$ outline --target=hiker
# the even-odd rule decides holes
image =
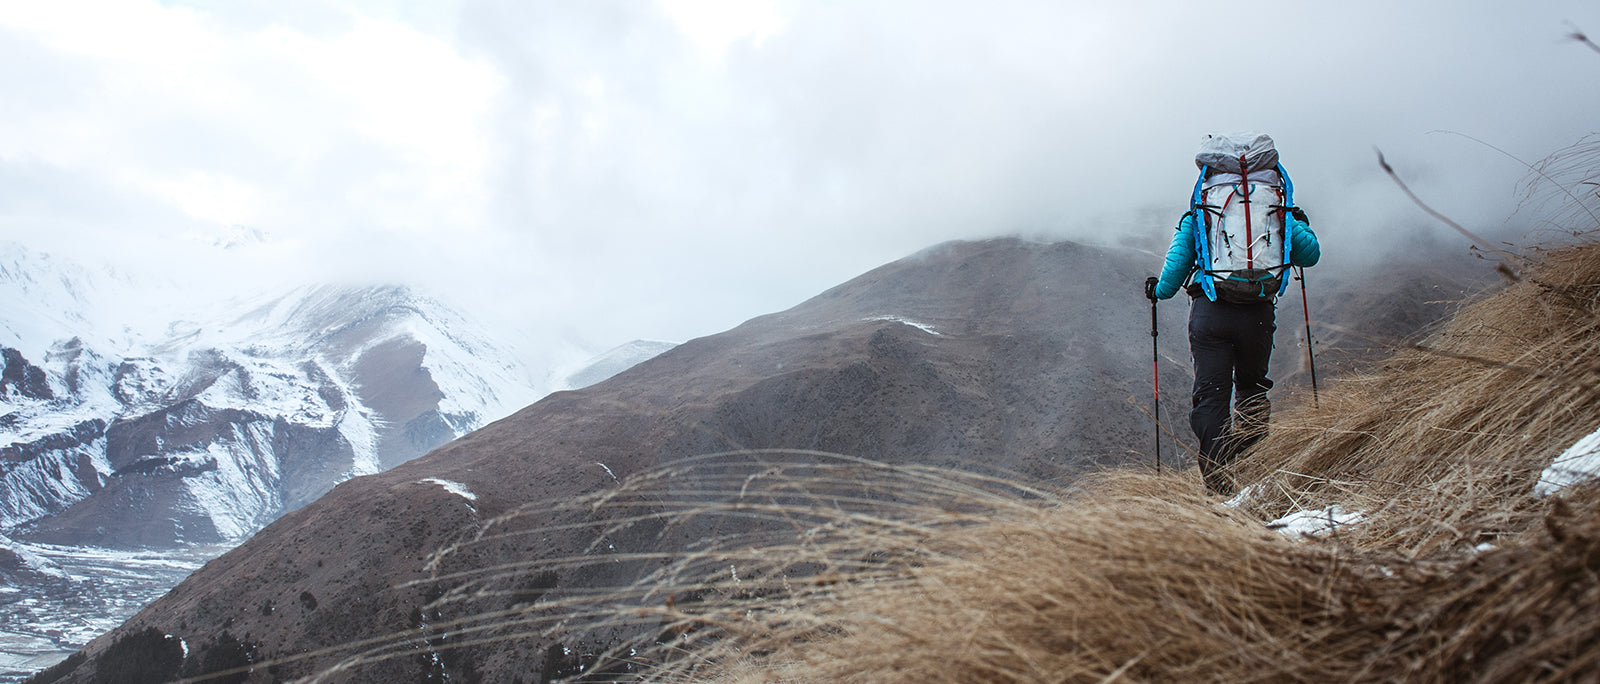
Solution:
[[[1179,222],[1159,279],[1151,276],[1146,283],[1146,296],[1152,300],[1169,299],[1183,288],[1192,298],[1189,335],[1195,378],[1189,422],[1200,444],[1199,466],[1207,488],[1212,494],[1231,495],[1234,488],[1226,467],[1264,435],[1270,414],[1268,367],[1275,329],[1275,301],[1287,285],[1289,267],[1313,267],[1320,259],[1320,247],[1303,211],[1293,205],[1293,187],[1270,137],[1251,133],[1207,136],[1195,161],[1200,170],[1188,211]]]

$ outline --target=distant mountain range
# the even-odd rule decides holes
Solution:
[[[160,338],[112,343],[94,327],[95,313],[58,304],[86,302],[81,292],[90,289],[69,271],[40,277],[34,265],[12,261],[5,270],[35,294],[45,285],[60,284],[52,319],[32,321],[9,311],[3,322],[16,346],[4,346],[3,415],[0,420],[0,528],[15,538],[56,544],[137,547],[237,541],[284,513],[316,499],[337,483],[404,462],[538,398],[529,368],[482,336],[447,306],[402,287],[345,288],[309,287],[251,303],[244,310],[210,320],[172,321]],[[36,331],[63,329],[43,350]]]
[[[60,586],[67,574],[8,538],[27,543],[129,549],[238,543],[280,516],[314,501],[340,482],[392,468],[531,403],[550,389],[597,381],[671,345],[639,342],[610,352],[560,378],[518,356],[449,306],[408,288],[309,286],[252,300],[215,303],[167,287],[142,285],[113,272],[95,270],[13,244],[0,243],[0,577],[13,587]]]

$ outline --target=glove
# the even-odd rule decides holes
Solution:
[[[1309,224],[1309,221],[1304,210],[1297,206],[1292,207],[1288,207],[1288,210],[1292,216],[1300,222]]]
[[[1153,301],[1157,300],[1156,289],[1159,281],[1157,277],[1153,276],[1147,278],[1144,285],[1145,287],[1145,296],[1149,299]]]

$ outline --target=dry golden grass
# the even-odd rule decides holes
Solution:
[[[970,530],[971,555],[804,606],[809,619],[829,624],[831,638],[812,640],[776,624],[744,635],[751,654],[717,677],[730,682],[804,681],[808,682],[1431,681],[1586,680],[1597,675],[1594,565],[1579,550],[1593,556],[1596,531],[1591,518],[1579,542],[1532,544],[1522,549],[1491,553],[1466,566],[1450,567],[1377,554],[1352,554],[1329,544],[1292,544],[1243,521],[1226,519],[1202,501],[1104,495],[1029,520],[1009,521],[989,530]],[[662,679],[698,681],[701,673],[673,673]]]
[[[1284,412],[1252,457],[1237,464],[1238,480],[1256,484],[1248,508],[1267,520],[1295,508],[1320,508],[1333,502],[1366,510],[1368,520],[1351,530],[1346,541],[1361,549],[1385,549],[1421,558],[1472,550],[1476,545],[1527,529],[1544,511],[1531,493],[1539,473],[1554,456],[1600,424],[1600,245],[1587,245],[1549,254],[1537,270],[1499,293],[1462,310],[1451,323],[1417,348],[1401,351],[1374,374],[1347,379],[1325,395],[1320,409],[1302,406]]]

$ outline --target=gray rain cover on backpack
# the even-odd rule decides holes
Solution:
[[[1196,156],[1196,165],[1207,171],[1197,206],[1205,235],[1201,247],[1203,278],[1209,279],[1219,300],[1244,303],[1274,300],[1282,287],[1282,273],[1288,266],[1289,251],[1285,231],[1285,187],[1278,170],[1278,154],[1270,137],[1256,132],[1208,136]]]
[[[1272,139],[1264,134],[1247,132],[1207,136],[1196,156],[1197,167],[1208,168],[1214,172],[1242,174],[1252,171],[1275,169],[1279,158]],[[1242,158],[1248,169],[1241,168]]]

